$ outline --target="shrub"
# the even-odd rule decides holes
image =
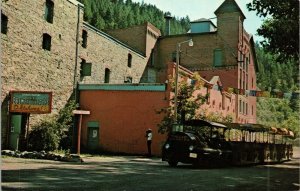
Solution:
[[[28,149],[34,151],[43,151],[41,150],[48,151],[52,151],[57,149],[60,141],[60,138],[57,130],[55,121],[51,120],[46,120],[48,121],[43,121],[39,124],[33,128],[29,135],[28,142]]]

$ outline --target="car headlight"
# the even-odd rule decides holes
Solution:
[[[192,144],[189,148],[190,151],[193,151],[194,150],[194,146]]]
[[[168,144],[165,144],[165,149],[169,149],[170,148],[170,144],[166,143]]]

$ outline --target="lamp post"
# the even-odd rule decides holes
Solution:
[[[177,105],[178,87],[179,70],[179,66],[180,62],[179,64],[180,56],[180,50],[181,44],[186,43],[191,47],[193,46],[193,42],[191,38],[190,40],[185,41],[178,43],[177,42],[176,53],[176,60],[175,77],[175,93],[174,97],[175,95],[174,102],[174,116],[176,124],[177,122],[177,115],[178,117],[177,111],[177,107],[178,109]]]

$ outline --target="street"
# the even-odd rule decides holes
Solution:
[[[177,168],[169,167],[166,162],[162,162],[160,158],[147,158],[139,156],[110,156],[84,157],[84,163],[63,162],[46,160],[13,158],[2,158],[2,190],[70,190],[137,191],[168,191],[227,190],[232,191],[253,190],[257,191],[262,190],[274,190],[278,191],[291,190],[299,190],[300,148],[294,148],[294,159],[284,163],[272,165],[262,165],[246,167],[206,168],[202,168],[196,169],[189,165],[180,164]]]

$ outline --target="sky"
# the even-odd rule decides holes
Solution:
[[[155,5],[156,7],[165,12],[170,11],[172,16],[179,17],[184,17],[189,16],[191,21],[202,18],[215,18],[216,16],[214,13],[217,8],[225,1],[223,0],[183,0],[185,1],[179,0],[132,0],[133,2],[137,2]],[[247,10],[246,4],[253,0],[235,0],[243,12],[246,17],[244,22],[244,26],[247,32],[254,35],[254,41],[262,41],[263,39],[262,37],[258,36],[256,31],[262,23],[263,18],[256,16],[255,12],[251,10],[251,12]],[[216,25],[216,19],[211,19],[215,23]]]

